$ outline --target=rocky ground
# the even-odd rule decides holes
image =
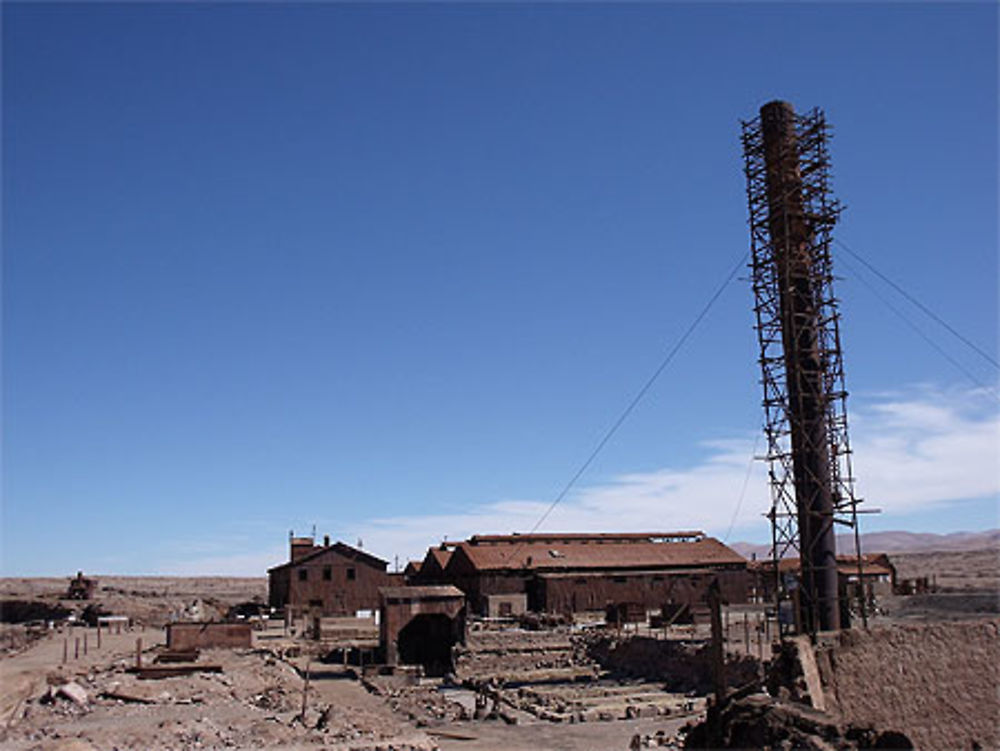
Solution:
[[[44,623],[0,626],[0,747],[14,751],[174,750],[242,748],[303,749],[444,749],[524,751],[535,749],[598,751],[652,747],[681,747],[683,726],[704,716],[709,685],[703,633],[693,630],[578,633],[564,625],[540,631],[475,631],[459,654],[450,688],[426,679],[413,686],[396,678],[370,676],[358,681],[349,668],[322,664],[307,644],[292,644],[281,634],[255,633],[254,649],[203,651],[198,662],[221,670],[147,681],[128,671],[135,663],[136,639],[142,639],[143,661],[150,662],[164,639],[160,625],[181,614],[216,619],[237,603],[265,599],[265,579],[99,577],[92,603],[63,600],[68,579],[0,579],[0,601],[28,603],[29,608],[66,608],[79,614],[89,605],[134,619],[135,630],[104,636],[98,649],[95,629],[48,630]],[[972,622],[997,611],[1000,574],[996,551],[894,555],[902,577],[936,576],[939,593],[886,599],[876,622],[920,628],[922,622]],[[739,746],[741,734],[760,727],[774,747],[815,742],[816,748],[852,748],[893,739],[873,729],[836,722],[759,697],[733,705],[728,726],[744,729],[724,741]],[[760,614],[747,606],[730,614],[729,679],[734,687],[758,675],[758,659],[770,650],[770,635],[759,628]]]
[[[524,683],[514,686],[466,677],[466,687],[443,690],[438,680],[405,685],[396,677],[367,677],[358,681],[353,668],[323,664],[305,643],[290,649],[289,639],[256,632],[254,649],[203,650],[189,675],[150,680],[135,674],[137,640],[141,640],[143,665],[150,665],[163,647],[163,630],[137,628],[117,635],[104,634],[99,649],[96,644],[96,629],[78,628],[52,632],[0,661],[0,747],[14,751],[149,749],[153,751],[238,748],[412,749],[475,748],[627,749],[633,741],[666,747],[677,742],[676,728],[705,708],[701,698],[667,691],[663,684],[596,676],[602,671],[575,643],[569,651],[588,664],[575,666],[595,679],[584,682]],[[493,658],[503,661],[502,644],[543,665],[546,645],[566,639],[566,634],[515,633],[488,641]],[[78,650],[86,634],[86,654]]]

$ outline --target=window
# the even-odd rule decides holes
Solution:
[[[356,571],[354,567],[349,567],[346,571],[346,576],[347,580],[356,580]]]
[[[324,581],[332,581],[332,570],[331,566],[324,566],[323,568],[322,577]]]
[[[308,570],[304,568],[298,570],[298,577],[299,581],[307,581],[308,577]]]
[[[499,617],[510,617],[512,614],[512,603],[508,602],[499,602]]]

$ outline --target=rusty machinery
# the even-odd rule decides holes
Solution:
[[[752,281],[761,366],[771,501],[772,556],[779,600],[795,601],[796,619],[803,632],[813,633],[841,628],[835,524],[852,527],[860,566],[860,548],[847,427],[844,378],[830,250],[831,232],[842,208],[829,191],[828,126],[820,109],[799,116],[787,102],[775,101],[762,106],[758,117],[741,125],[749,211]],[[779,574],[779,559],[797,553],[801,562],[797,591],[791,591]]]

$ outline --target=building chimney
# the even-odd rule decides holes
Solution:
[[[324,547],[329,547],[330,545],[330,539],[329,535],[324,535]]]
[[[290,541],[290,558],[291,562],[295,562],[314,551],[314,537],[293,537]]]

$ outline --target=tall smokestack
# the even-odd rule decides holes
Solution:
[[[792,451],[793,475],[800,541],[802,580],[810,604],[804,614],[807,631],[840,629],[835,533],[833,528],[834,500],[827,421],[826,368],[819,338],[821,296],[816,285],[812,219],[805,214],[795,110],[789,103],[775,100],[761,107],[760,117],[766,175],[768,221],[779,300]]]

